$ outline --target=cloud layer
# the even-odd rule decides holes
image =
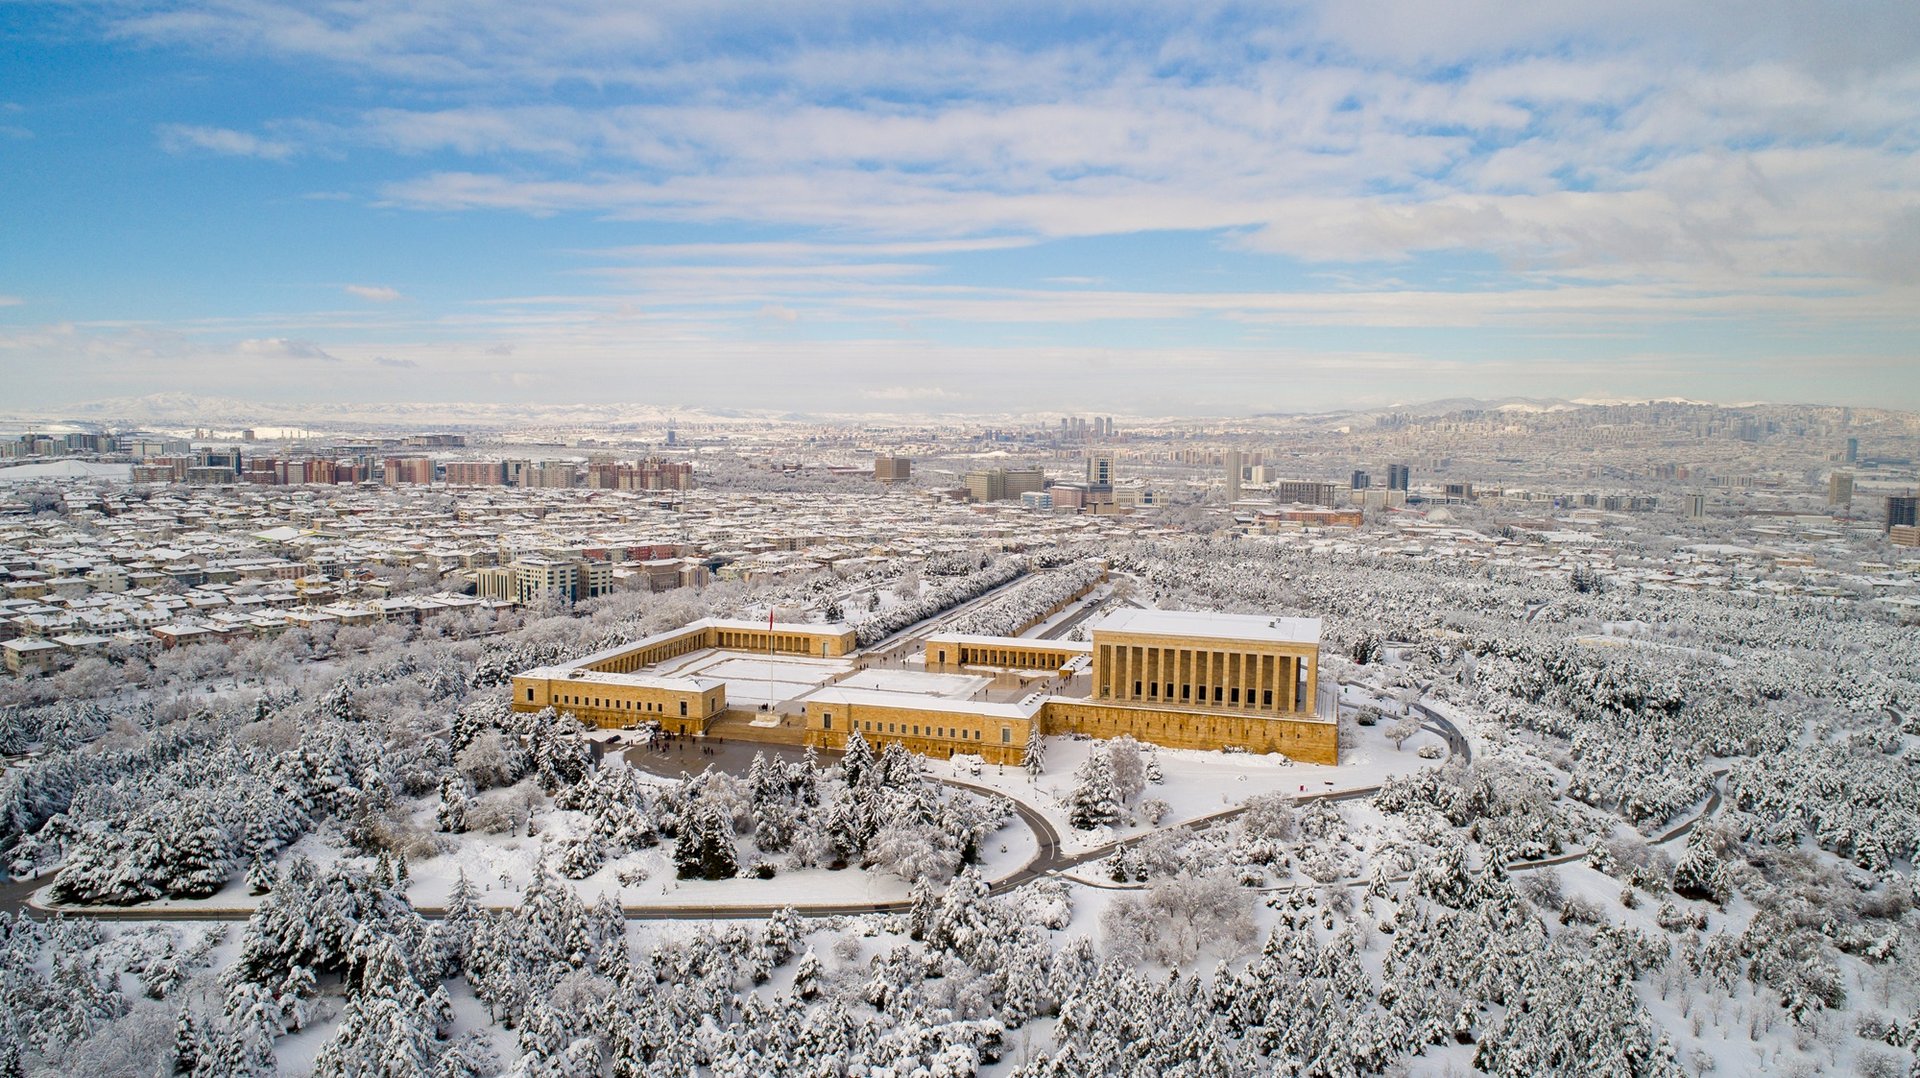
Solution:
[[[606,328],[660,362],[808,347],[1040,357],[1238,355],[1255,372],[1341,355],[1362,366],[1382,355],[1441,386],[1478,378],[1489,392],[1528,356],[1570,393],[1614,373],[1639,379],[1664,354],[1702,397],[1735,359],[1780,360],[1776,396],[1834,384],[1790,371],[1817,362],[1877,371],[1920,336],[1920,7],[1874,0],[1837,14],[1805,3],[1530,3],[1121,4],[1093,11],[990,4],[647,5],[597,1],[418,0],[376,5],[217,0],[108,9],[96,31],[105,43],[203,63],[320,71],[340,92],[291,92],[240,111],[165,116],[151,126],[160,150],[211,170],[264,159],[293,177],[281,197],[326,195],[370,221],[426,219],[533,241],[545,262],[492,289],[425,305],[384,284],[337,284],[361,311],[250,312],[164,328],[216,344],[361,356],[393,378],[421,378],[459,354],[511,366],[538,357],[605,373]],[[895,400],[941,400],[940,387],[884,380]],[[378,251],[367,272],[411,281]]]

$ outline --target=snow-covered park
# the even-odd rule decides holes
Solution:
[[[678,745],[654,771],[632,766],[631,745],[595,756],[585,734],[504,708],[498,685],[511,670],[635,638],[703,610],[623,600],[618,618],[557,616],[479,641],[411,641],[310,666],[299,685],[249,687],[231,672],[169,660],[115,695],[17,707],[0,805],[11,865],[46,902],[117,909],[126,920],[0,918],[4,1043],[29,1073],[130,1073],[158,1058],[185,1073],[350,1073],[375,1056],[426,1074],[1181,1073],[1207,1059],[1212,1073],[1900,1074],[1911,1068],[1920,1006],[1915,973],[1915,639],[1878,605],[1788,600],[1762,592],[1643,590],[1438,558],[1383,560],[1342,544],[1163,539],[1113,549],[1113,574],[1140,605],[1314,613],[1327,619],[1321,664],[1342,711],[1342,765],[1048,737],[1025,766],[918,760],[894,750],[812,760],[792,750],[701,772],[699,745]],[[800,694],[828,679],[879,691],[966,694],[986,677],[778,659],[775,688]],[[715,670],[745,687],[769,674],[763,659],[709,656]],[[961,560],[915,585],[917,595],[987,570]]]

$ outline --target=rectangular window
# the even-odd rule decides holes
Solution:
[[[1229,702],[1235,704],[1240,703],[1240,689],[1236,687],[1230,690]]]
[[[534,690],[531,688],[526,689],[528,702],[534,700]]]
[[[1273,703],[1273,694],[1271,690],[1263,690],[1262,697],[1263,706],[1271,707]]]
[[[830,714],[823,714],[823,729],[832,730],[832,718]]]
[[[1215,703],[1218,703],[1222,701],[1222,695],[1223,689],[1219,686],[1215,686],[1213,698]]]
[[[1136,698],[1142,694],[1142,684],[1140,681],[1136,680],[1133,685],[1133,694]]]
[[[1001,740],[1003,744],[1008,744],[1011,740],[1011,731],[1010,727],[1002,727],[1001,733],[1002,735]]]
[[[688,706],[685,700],[681,701],[679,706],[680,714],[683,717],[687,716],[688,712]]]
[[[1181,699],[1184,701],[1191,699],[1191,685],[1182,684],[1181,689]]]

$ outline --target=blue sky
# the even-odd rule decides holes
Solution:
[[[1911,3],[1342,3],[1322,5],[673,4],[500,0],[0,3],[0,366],[7,402],[37,407],[159,392],[291,401],[600,401],[832,411],[1102,410],[1127,414],[1220,414],[1365,406],[1457,395],[1756,399],[1920,406],[1920,9]]]

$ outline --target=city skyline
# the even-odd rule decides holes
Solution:
[[[633,11],[611,4],[330,7],[239,3],[12,6],[4,34],[19,62],[0,75],[0,178],[10,195],[0,279],[0,366],[19,409],[167,392],[286,403],[635,401],[702,408],[951,413],[1065,410],[1228,415],[1469,397],[1758,399],[1920,408],[1920,185],[1911,150],[1920,131],[1920,16],[1907,4],[1864,5],[1840,22],[1807,5],[1466,7],[1440,12],[1398,4],[1076,10],[802,6],[740,19],[721,9]]]

